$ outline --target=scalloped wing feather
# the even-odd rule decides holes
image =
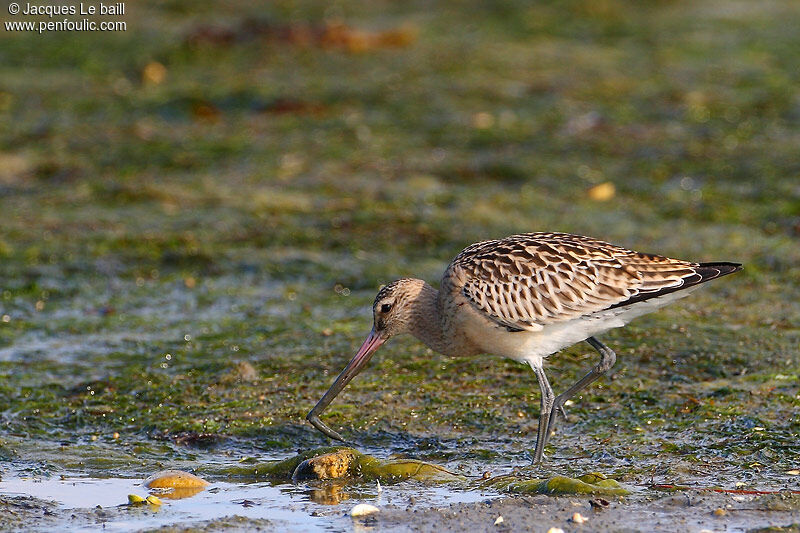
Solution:
[[[445,281],[457,288],[476,309],[497,323],[511,330],[540,330],[545,325],[569,320],[621,305],[630,300],[639,301],[702,281],[702,276],[696,272],[699,264],[650,254],[643,254],[591,238],[561,233],[529,233],[470,245],[455,258],[445,273]]]

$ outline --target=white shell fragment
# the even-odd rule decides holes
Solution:
[[[560,528],[556,527],[550,527],[552,528],[548,529],[547,533],[564,533],[564,530]]]
[[[504,521],[503,517],[502,516],[498,516],[494,523],[495,526],[502,524]]]
[[[379,508],[369,504],[363,504],[363,503],[355,506],[351,509],[350,514],[353,518],[368,516],[379,512]]]

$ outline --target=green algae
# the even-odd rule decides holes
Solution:
[[[348,447],[324,447],[306,451],[280,461],[257,462],[243,466],[207,470],[211,475],[237,478],[303,481],[337,480],[353,483],[377,481],[386,484],[410,480],[428,483],[450,483],[465,487],[473,485],[485,489],[492,489],[513,494],[579,495],[625,496],[631,493],[616,481],[598,473],[593,473],[572,477],[555,475],[547,479],[531,479],[512,474],[475,482],[435,464],[417,460],[399,459],[382,460]]]
[[[563,476],[554,476],[547,479],[520,479],[512,475],[487,480],[481,483],[481,488],[493,488],[500,491],[515,494],[540,494],[557,496],[570,495],[592,495],[615,496],[625,496],[631,493],[616,481],[596,473],[590,473],[575,478]]]
[[[322,447],[306,451],[282,460],[275,461],[259,462],[251,459],[246,461],[247,464],[242,466],[226,466],[220,471],[211,471],[218,475],[256,479],[259,478],[268,478],[290,480],[294,472],[303,461],[321,455],[334,453],[341,450],[346,451],[351,449],[343,446],[334,446],[330,447]]]
[[[418,460],[404,459],[381,460],[358,452],[352,449],[338,450],[337,455],[341,455],[344,451],[347,456],[347,470],[338,477],[350,476],[368,481],[380,481],[384,483],[393,483],[409,479],[424,482],[443,482],[464,481],[465,477],[451,472],[440,466]],[[307,459],[299,465],[292,475],[293,480],[312,479],[322,479],[317,463],[325,461],[326,456],[319,456]]]
[[[451,472],[440,466],[417,460],[400,459],[382,460],[348,447],[323,447],[304,452],[280,461],[261,462],[237,467],[226,467],[221,470],[212,470],[213,474],[254,479],[266,479],[299,481],[306,480],[346,479],[358,481],[379,481],[385,484],[409,480],[428,482],[444,482],[465,481],[465,477]]]

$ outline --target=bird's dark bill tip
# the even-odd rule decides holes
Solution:
[[[315,428],[328,437],[332,439],[337,440],[344,443],[345,441],[343,437],[335,431],[330,428],[325,424],[321,420],[313,411],[308,414],[306,418]]]

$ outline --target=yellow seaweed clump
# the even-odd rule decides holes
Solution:
[[[225,474],[229,476],[250,477],[265,477],[273,479],[312,480],[341,479],[357,478],[361,480],[389,483],[409,479],[438,482],[455,481],[466,481],[465,477],[454,473],[436,465],[416,460],[401,459],[383,460],[363,454],[352,448],[340,446],[338,447],[324,447],[310,450],[280,461],[271,461],[233,468],[226,468]]]
[[[310,457],[304,460],[292,472],[292,480],[313,480],[336,479],[348,477],[382,481],[387,483],[410,479],[421,481],[448,481],[461,480],[465,478],[436,465],[415,460],[392,460],[384,461],[361,453],[351,448],[341,448],[332,452]]]

